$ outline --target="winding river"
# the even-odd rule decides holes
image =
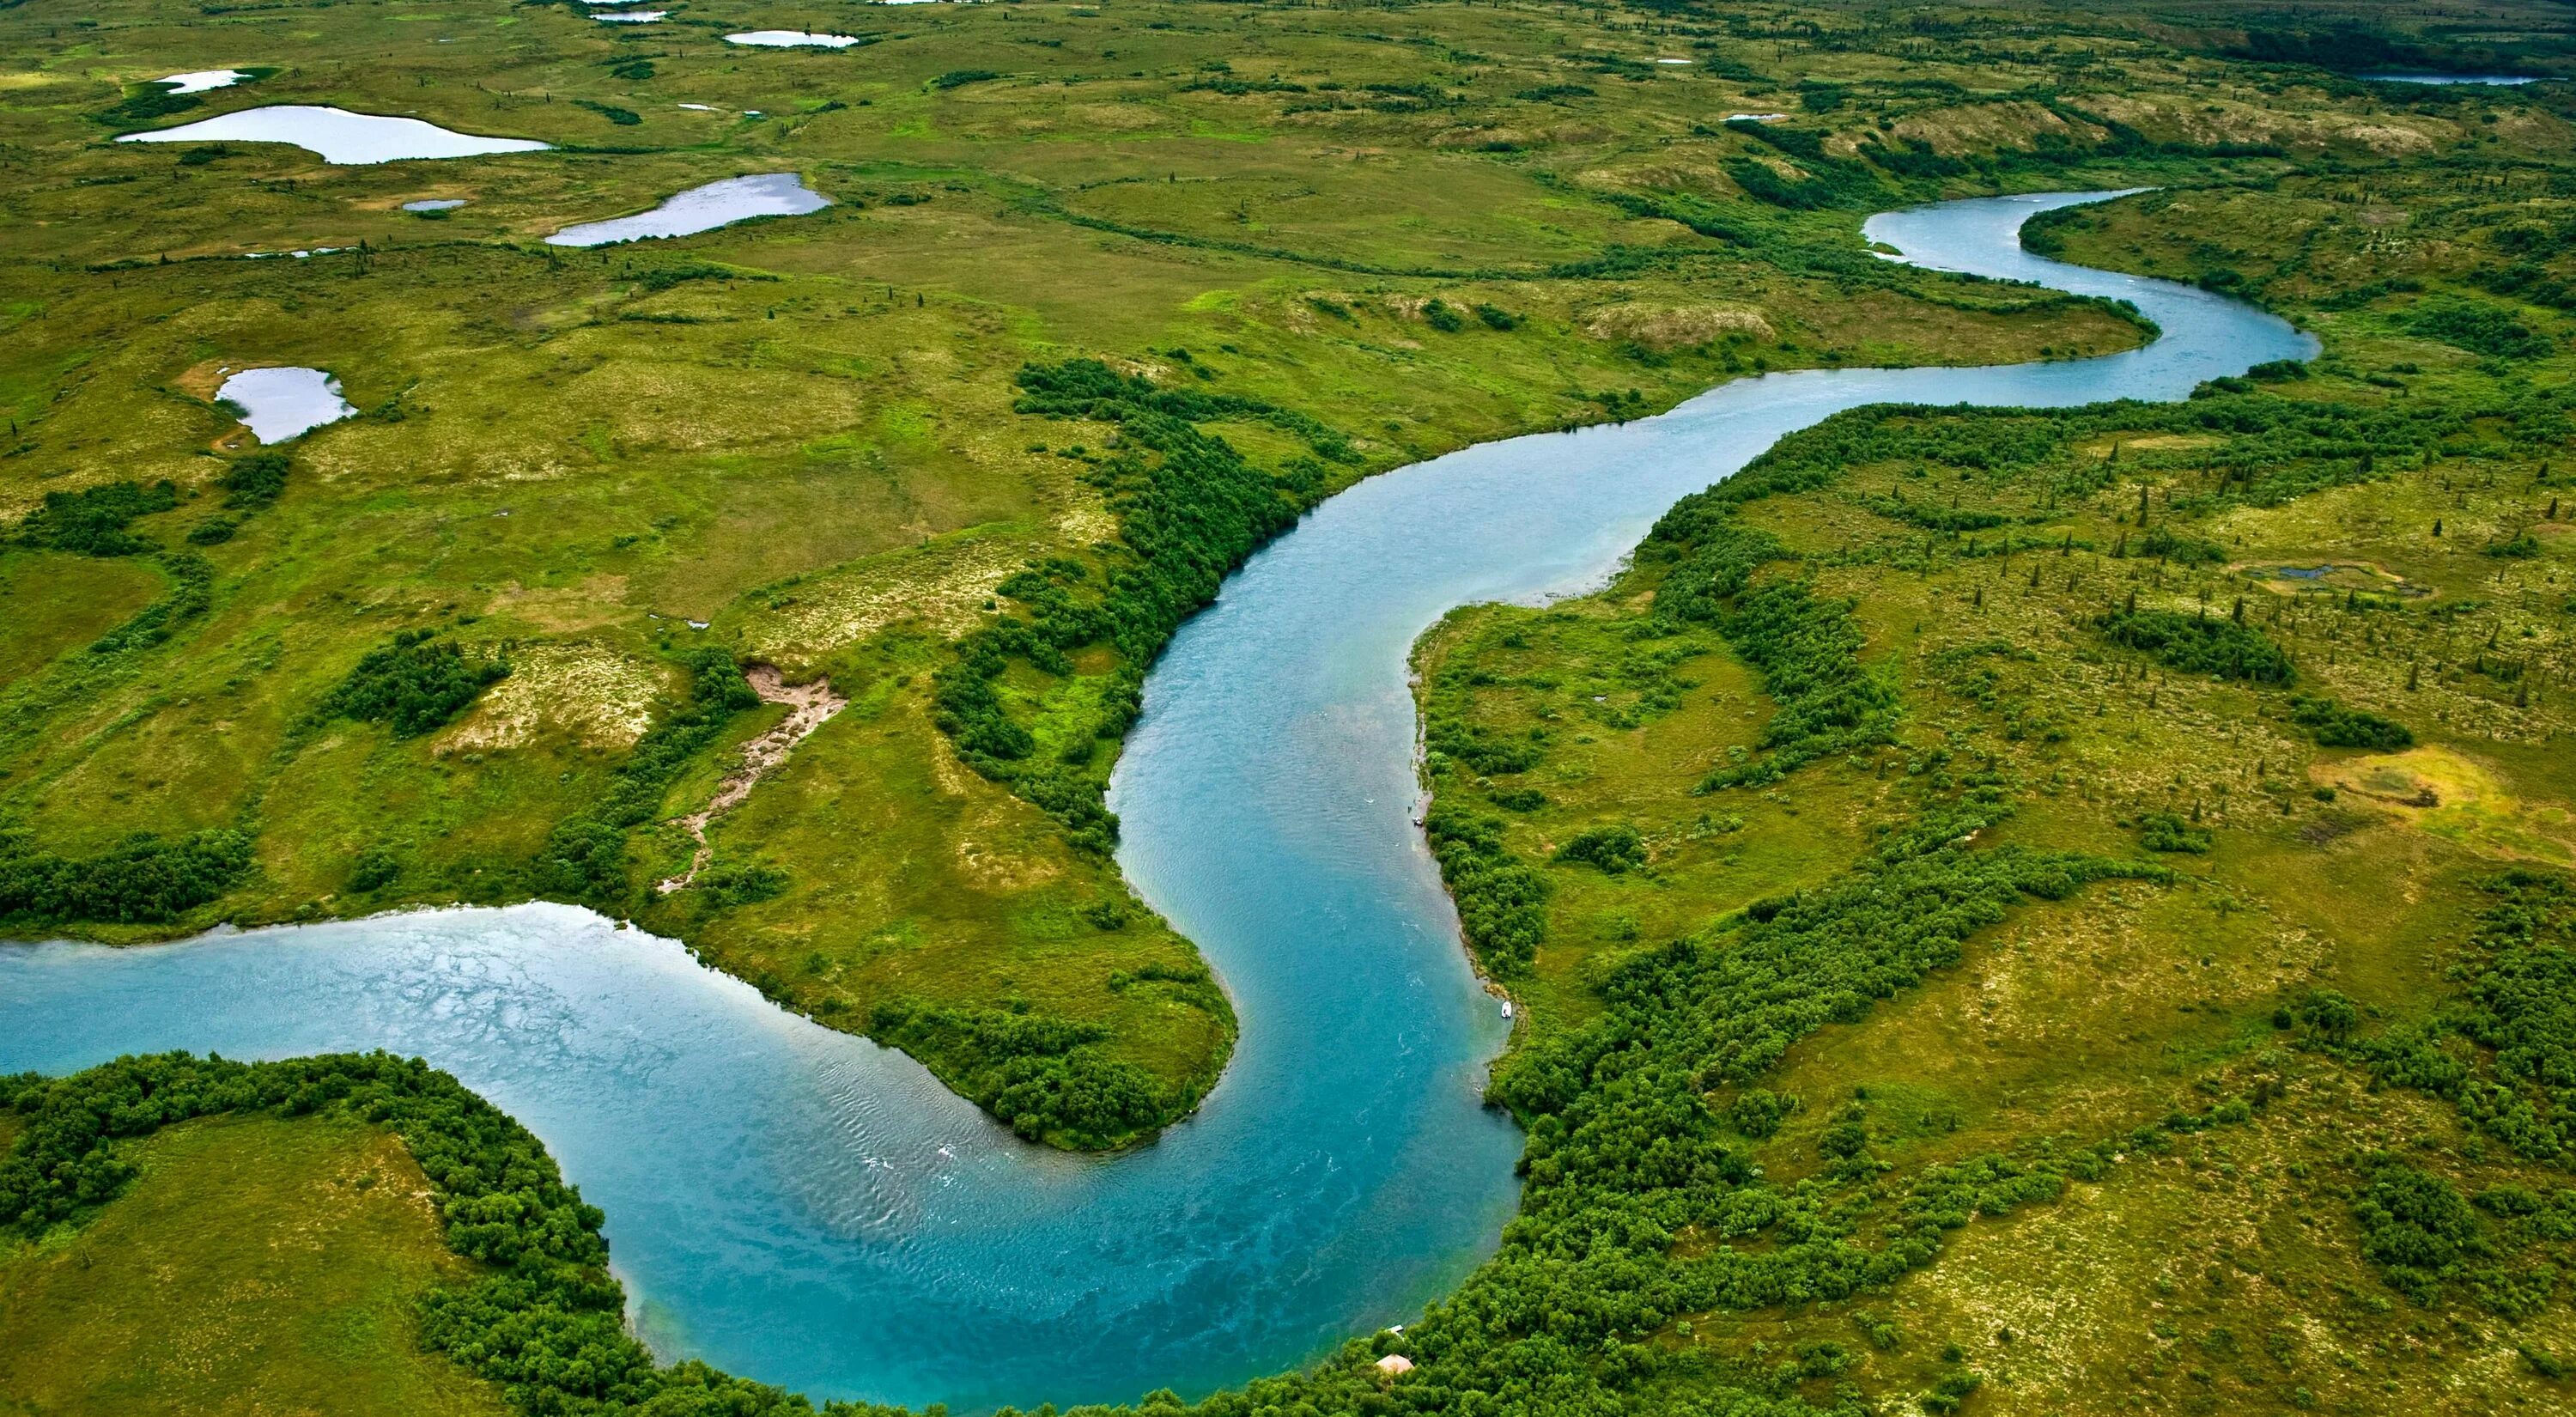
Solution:
[[[2018,250],[2018,223],[2072,195],[1968,201],[1874,217],[1867,232],[1921,263],[2133,300],[2166,331],[2150,348],[2103,358],[1995,368],[1809,371],[1736,381],[1651,420],[1484,445],[1368,480],[1333,499],[1241,570],[1156,667],[1113,786],[1130,879],[1205,951],[1237,1002],[1243,1034],[1230,1070],[1198,1114],[1139,1152],[1100,1160],[1022,1146],[903,1057],[785,1014],[669,943],[561,905],[416,913],[122,950],[61,943],[0,949],[0,1069],[72,1070],[129,1051],[185,1048],[253,1058],[379,1047],[428,1057],[526,1122],[605,1213],[638,1330],[658,1349],[815,1394],[960,1406],[1131,1399],[1166,1384],[1190,1395],[1298,1364],[1345,1336],[1409,1318],[1490,1253],[1516,1202],[1517,1131],[1477,1099],[1508,1028],[1463,961],[1453,915],[1416,829],[1405,653],[1422,628],[1459,602],[1548,596],[1598,583],[1671,501],[1730,473],[1781,434],[1864,402],[2071,404],[2121,397],[2177,399],[2202,379],[2315,349],[2282,321],[2190,288],[2051,263]]]

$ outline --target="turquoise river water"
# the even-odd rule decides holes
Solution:
[[[1157,665],[1112,787],[1130,880],[1206,953],[1239,1008],[1243,1035],[1228,1072],[1197,1115],[1132,1154],[1085,1159],[1021,1145],[902,1056],[784,1013],[671,943],[560,905],[422,912],[120,950],[60,943],[0,948],[0,1070],[70,1071],[127,1052],[182,1048],[248,1058],[379,1048],[427,1057],[523,1120],[600,1206],[637,1329],[657,1349],[814,1394],[961,1407],[1129,1399],[1166,1385],[1191,1395],[1298,1364],[1347,1336],[1409,1319],[1491,1253],[1516,1202],[1517,1130],[1478,1099],[1508,1026],[1463,959],[1453,914],[1416,827],[1406,650],[1423,628],[1460,602],[1547,597],[1597,584],[1671,502],[1731,473],[1782,434],[1865,402],[2067,405],[2115,398],[2178,399],[2200,380],[2315,351],[2309,338],[2252,308],[2186,287],[2050,263],[2018,249],[2022,219],[2102,193],[1962,201],[1872,218],[1867,233],[1923,264],[2132,300],[2165,331],[2149,348],[2102,358],[1993,368],[1809,371],[1737,380],[1650,420],[1483,445],[1370,479],[1332,499],[1239,571]]]

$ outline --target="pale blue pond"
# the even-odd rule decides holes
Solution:
[[[544,239],[551,245],[586,247],[643,239],[673,237],[701,232],[756,217],[804,215],[833,205],[830,199],[806,187],[798,173],[776,173],[725,179],[681,192],[651,210],[624,217],[570,226]]]
[[[408,212],[429,212],[446,211],[460,208],[467,204],[464,199],[421,199],[402,203],[401,209]]]
[[[480,136],[452,131],[416,118],[360,114],[328,106],[276,105],[233,112],[178,127],[123,135],[118,142],[280,142],[302,147],[337,165],[367,165],[399,160],[436,159],[544,150],[550,145],[534,140]]]
[[[1119,860],[1145,896],[1200,945],[1239,1007],[1241,1046],[1200,1113],[1133,1154],[1085,1159],[1023,1146],[902,1057],[787,1015],[667,943],[560,905],[421,913],[127,950],[60,944],[0,949],[0,1069],[72,1070],[131,1050],[186,1048],[256,1058],[378,1046],[429,1058],[528,1123],[605,1215],[638,1328],[657,1349],[818,1395],[962,1407],[1130,1399],[1167,1384],[1190,1396],[1299,1364],[1345,1337],[1411,1319],[1492,1251],[1516,1201],[1517,1130],[1478,1099],[1507,1027],[1465,963],[1452,911],[1416,827],[1406,652],[1423,627],[1464,600],[1540,597],[1597,583],[1673,500],[1729,474],[1783,433],[1870,401],[2068,405],[2110,398],[2180,399],[2199,381],[2316,349],[2284,322],[2206,291],[2057,264],[2019,251],[2014,234],[2030,213],[2087,198],[2063,195],[1962,202],[1873,218],[1866,233],[1921,262],[2135,301],[2165,332],[2151,348],[2099,358],[1996,368],[1808,371],[1736,381],[1654,419],[1483,445],[1367,480],[1328,502],[1239,571],[1154,668],[1112,792],[1126,827]]]
[[[284,442],[314,428],[354,415],[358,411],[344,399],[338,380],[324,371],[302,367],[268,367],[241,371],[228,377],[217,391],[217,400],[242,410],[242,420],[261,444]]]

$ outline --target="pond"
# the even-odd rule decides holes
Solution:
[[[230,113],[174,128],[122,135],[118,142],[278,142],[299,146],[336,165],[368,165],[399,160],[436,159],[545,150],[550,144],[524,139],[489,137],[455,132],[416,118],[360,114],[328,106],[275,105]]]
[[[401,203],[401,210],[415,213],[448,211],[463,207],[467,202],[463,199],[420,199]]]
[[[623,23],[639,23],[657,21],[666,17],[671,12],[658,10],[595,14],[591,17],[602,22]]]
[[[1536,598],[1596,585],[1673,500],[1730,474],[1783,433],[1878,400],[2065,405],[2110,398],[2180,399],[2199,381],[2316,349],[2284,322],[2206,291],[2052,263],[2017,248],[2020,222],[2072,195],[1962,202],[1873,218],[1866,233],[1918,262],[2135,301],[2165,332],[2151,347],[2101,358],[1987,368],[1801,371],[1734,381],[1653,419],[1486,444],[1369,479],[1331,499],[1238,571],[1154,667],[1112,790],[1126,829],[1118,860],[1142,894],[1197,943],[1237,1004],[1243,1031],[1230,1067],[1198,1113],[1146,1148],[1110,1158],[1073,1157],[1022,1145],[900,1055],[787,1015],[672,944],[561,905],[416,913],[127,950],[60,944],[0,950],[0,1069],[70,1070],[132,1050],[188,1048],[256,1058],[378,1046],[426,1057],[528,1123],[606,1220],[637,1328],[658,1350],[817,1395],[960,1407],[1131,1399],[1165,1384],[1192,1396],[1301,1363],[1346,1337],[1408,1320],[1491,1253],[1516,1202],[1517,1129],[1479,1103],[1484,1071],[1508,1026],[1465,962],[1452,909],[1417,828],[1406,654],[1425,626],[1466,600]]]
[[[858,37],[834,34],[786,30],[764,30],[729,34],[725,37],[728,42],[740,45],[767,47],[818,47],[836,49],[848,47],[862,43]]]
[[[174,95],[193,94],[227,87],[252,76],[246,71],[226,70],[195,71],[173,75],[153,81],[173,86],[170,92]]]
[[[630,216],[571,226],[545,238],[549,245],[587,247],[643,239],[687,235],[758,217],[805,215],[833,205],[830,199],[806,187],[798,173],[780,173],[745,176],[714,182],[679,193],[653,209]]]
[[[320,369],[286,366],[243,370],[228,377],[217,390],[217,401],[241,409],[241,420],[262,445],[286,441],[313,429],[354,415],[358,411],[344,399],[338,380]]]

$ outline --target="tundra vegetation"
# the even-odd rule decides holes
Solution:
[[[1101,793],[1147,664],[1230,566],[1352,479],[1481,438],[1651,412],[1730,374],[1805,366],[2082,357],[2145,337],[2119,309],[1871,260],[1856,229],[1868,209],[2006,189],[2158,188],[2033,224],[2034,248],[2258,300],[2321,334],[2321,358],[2206,384],[2187,403],[2052,411],[1861,409],[1804,432],[1666,516],[1613,586],[1555,607],[1463,609],[1420,646],[1433,843],[1480,964],[1525,1007],[1492,1093],[1529,1131],[1526,1196],[1496,1258],[1418,1323],[1195,1405],[1211,1417],[1289,1412],[2506,1411],[2568,1406],[2576,1200],[2563,1118],[2576,809],[2569,392],[2576,170],[2566,87],[2428,89],[2354,77],[2396,68],[2571,70],[2564,16],[2513,4],[2510,42],[2399,6],[2258,24],[2205,4],[2162,12],[1504,4],[864,7],[832,18],[849,50],[742,52],[724,32],[806,19],[731,7],[612,27],[551,3],[439,13],[36,1],[0,11],[0,162],[8,173],[0,470],[0,915],[11,932],[129,940],[450,900],[578,899],[675,935],[787,1006],[900,1047],[1036,1141],[1121,1146],[1187,1111],[1222,1067],[1234,1022],[1204,965],[1118,881]],[[806,1403],[635,1346],[597,1227],[531,1137],[436,1073],[380,1057],[241,1065],[168,1057],[7,1086],[0,1114],[0,1397],[41,1410],[260,1410],[309,1399],[319,1350],[155,1362],[168,1332],[329,1336],[336,1409],[756,1414]],[[113,145],[114,132],[295,100],[552,142],[554,152],[340,169],[280,145]],[[687,239],[566,254],[541,236],[743,171],[793,167],[839,205]],[[746,664],[829,679],[851,702],[725,817],[697,885],[661,895],[733,750],[783,712],[748,689]],[[363,415],[259,450],[211,395],[246,363],[329,367]],[[235,1284],[254,1237],[326,1202],[350,1217],[302,1283]],[[173,98],[147,79],[256,61],[249,83]]]

